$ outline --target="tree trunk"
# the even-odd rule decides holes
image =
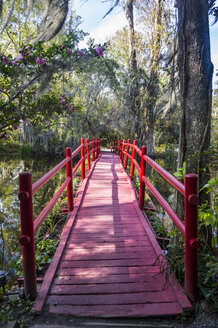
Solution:
[[[208,149],[210,145],[211,115],[212,87],[213,66],[211,62],[210,47],[208,13],[208,0],[178,0],[178,33],[179,49],[178,58],[180,82],[181,100],[180,140],[179,151],[179,166],[181,167],[184,161],[187,163],[187,173],[195,173],[199,175],[199,188],[202,188],[209,179],[209,168],[208,170],[209,158],[205,153]],[[200,199],[201,203],[208,197],[204,192],[200,192]]]
[[[139,89],[137,69],[137,64],[135,44],[134,20],[133,11],[133,0],[125,0],[125,13],[128,24],[128,28],[129,50],[129,71],[130,81],[128,93],[128,104],[133,118],[132,123],[132,136],[134,139],[137,138],[138,134],[139,126],[139,112],[140,108],[139,93]]]
[[[151,64],[150,77],[149,82],[147,88],[147,100],[145,105],[146,111],[146,123],[144,131],[142,138],[143,144],[147,144],[148,152],[150,154],[154,153],[154,136],[155,114],[155,107],[158,99],[159,91],[159,64],[161,49],[162,27],[163,5],[163,0],[157,0],[156,3],[154,17],[154,30],[152,38],[152,45]]]

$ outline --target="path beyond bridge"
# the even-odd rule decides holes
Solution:
[[[167,269],[163,272],[163,268],[167,268],[167,263],[158,244],[147,220],[138,206],[133,186],[121,163],[119,156],[109,152],[103,152],[100,156],[85,179],[79,194],[73,211],[62,235],[60,243],[54,258],[45,276],[34,306],[35,312],[40,313],[45,305],[45,310],[52,313],[67,314],[78,316],[123,317],[163,316],[182,314],[183,310],[191,309],[191,305],[178,282],[174,280],[173,275],[167,276]]]

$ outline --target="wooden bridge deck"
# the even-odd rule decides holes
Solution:
[[[46,275],[35,304],[34,308],[36,312],[40,312],[44,303],[47,311],[54,313],[67,314],[78,316],[127,317],[175,315],[182,313],[184,309],[190,309],[191,305],[178,282],[174,283],[173,276],[166,280],[166,273],[161,273],[162,269],[157,259],[162,252],[144,216],[138,207],[134,190],[131,182],[124,170],[117,155],[105,151],[95,164],[86,181],[74,211],[72,212],[70,221],[64,232],[53,262]]]

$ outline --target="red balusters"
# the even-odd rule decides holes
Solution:
[[[145,155],[147,155],[147,148],[146,146],[142,146],[141,153],[141,165],[140,182],[139,199],[139,206],[142,211],[144,209],[145,193],[145,184],[143,180],[142,181],[143,176],[146,176],[146,162],[143,157]]]
[[[138,145],[137,144],[137,142],[135,139],[133,142],[132,158],[131,167],[130,178],[133,179],[134,173],[135,165],[133,161],[134,160],[136,155],[136,151],[134,146]]]
[[[129,147],[130,139],[128,139],[127,143],[126,154],[124,165],[125,170],[126,170],[128,161],[128,155],[127,154],[129,154]]]
[[[82,149],[81,147],[81,158],[83,158],[83,160],[81,164],[81,175],[82,179],[85,179],[85,142],[83,137],[81,140]]]
[[[32,189],[32,177],[31,173],[19,173],[19,194],[20,206],[21,228],[21,234],[20,243],[22,247],[23,266],[24,276],[24,284],[25,296],[31,300],[35,300],[37,293],[36,275],[35,254],[35,246],[34,223],[33,212]]]
[[[100,153],[100,147],[101,139],[99,138],[97,138],[97,159],[99,157]]]
[[[198,275],[198,249],[200,246],[198,239],[198,176],[194,174],[187,174],[185,177],[185,290],[190,299],[194,301],[197,297]]]
[[[93,155],[92,160],[94,163],[95,159],[95,138],[93,138]]]
[[[67,187],[68,203],[68,212],[72,211],[73,209],[73,184],[72,167],[72,152],[71,148],[66,148],[66,157],[70,157],[71,158],[70,161],[67,162],[66,167],[67,177],[68,177],[72,178]]]
[[[122,140],[122,144],[121,157],[121,163],[123,164],[124,155],[125,147],[125,140]]]
[[[89,139],[86,140],[87,146],[86,144],[87,149],[87,153],[88,155],[87,159],[88,163],[88,170],[92,169],[91,168],[90,159],[90,152]]]

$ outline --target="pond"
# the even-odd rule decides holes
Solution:
[[[34,183],[36,181],[62,160],[60,158],[34,157],[23,158],[21,157],[12,157],[2,156],[0,162],[0,270],[5,270],[9,272],[9,276],[12,277],[15,273],[15,269],[17,260],[20,256],[21,248],[19,244],[20,232],[20,215],[18,194],[19,190],[19,172],[32,172],[32,179]],[[63,182],[66,178],[65,167],[56,175],[34,195],[34,217],[36,218],[47,203],[52,197],[55,191]]]

